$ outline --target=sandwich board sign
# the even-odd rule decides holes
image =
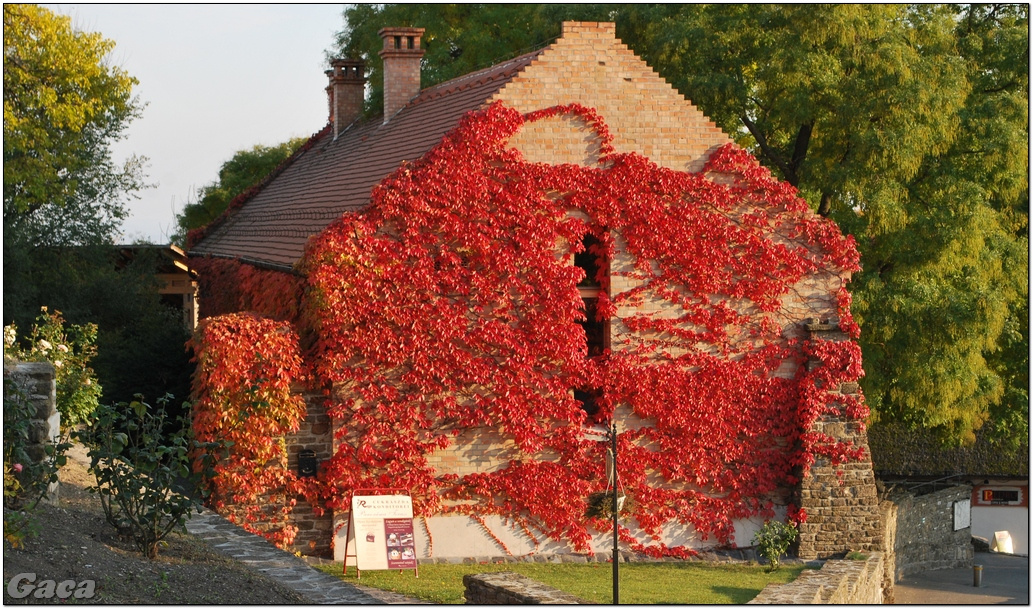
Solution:
[[[414,533],[412,499],[408,494],[358,494],[365,491],[358,491],[352,498],[344,560],[344,572],[346,573],[349,557],[354,557],[354,564],[361,578],[361,570],[414,569],[418,578]],[[348,553],[348,546],[354,547],[354,554]],[[384,489],[391,493],[399,489]]]

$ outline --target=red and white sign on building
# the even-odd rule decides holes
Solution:
[[[1028,507],[1029,503],[1029,499],[1026,492],[1029,487],[1025,487],[1006,485],[976,485],[973,490],[973,505],[980,506],[997,506]]]

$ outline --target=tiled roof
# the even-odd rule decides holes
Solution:
[[[539,50],[424,90],[386,123],[379,117],[354,122],[334,141],[331,130],[325,128],[288,161],[287,165],[239,208],[231,212],[190,249],[190,255],[236,258],[264,266],[288,269],[299,260],[309,237],[321,231],[344,212],[360,209],[366,205],[372,188],[404,162],[418,159],[435,146],[465,113],[478,108],[537,57]]]

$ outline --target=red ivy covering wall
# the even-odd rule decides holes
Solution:
[[[300,494],[318,500],[318,489],[307,480],[299,480],[288,466],[283,436],[297,430],[305,414],[305,404],[301,397],[292,392],[293,382],[305,380],[296,334],[289,323],[259,318],[249,313],[238,313],[202,320],[193,339],[197,357],[191,425],[199,442],[223,442],[225,454],[217,455],[211,473],[212,505],[248,531],[262,534],[281,547],[290,547],[297,530],[288,517]]]
[[[703,536],[731,542],[734,519],[774,513],[772,499],[820,454],[836,462],[861,457],[857,448],[808,432],[816,417],[829,412],[860,420],[868,413],[860,401],[824,390],[861,376],[860,353],[855,343],[810,342],[785,336],[783,307],[806,277],[838,279],[859,268],[856,247],[830,222],[811,213],[792,187],[774,179],[746,153],[729,145],[713,153],[702,174],[663,169],[636,153],[614,153],[606,124],[593,110],[572,104],[523,115],[498,103],[467,117],[421,160],[400,168],[375,188],[366,211],[347,214],[312,240],[300,267],[309,282],[302,317],[317,338],[308,356],[315,378],[337,386],[327,412],[341,422],[339,449],[320,472],[326,506],[344,507],[356,487],[386,486],[411,488],[418,514],[466,513],[478,520],[493,513],[518,523],[536,543],[543,535],[585,550],[593,530],[605,530],[608,524],[584,519],[585,498],[606,486],[601,445],[583,438],[584,413],[571,391],[585,388],[601,394],[599,420],[608,420],[619,406],[650,423],[621,433],[621,479],[634,501],[633,518],[652,541],[644,546],[622,531],[632,548],[683,556],[687,550],[660,545],[661,528],[672,521],[692,526]],[[587,358],[583,304],[576,285],[584,275],[571,261],[587,233],[599,239],[602,260],[614,260],[620,247],[635,263],[626,273],[638,287],[607,295],[608,277],[602,264],[599,319],[628,328],[601,357]],[[528,163],[505,143],[524,123],[558,115],[576,115],[600,137],[602,159],[598,167]],[[480,427],[511,441],[518,451],[506,468],[459,477],[437,473],[426,458],[466,431]],[[856,337],[845,287],[837,292],[842,327]],[[645,300],[666,302],[661,313],[635,308]],[[796,367],[789,379],[775,373],[785,361]],[[813,355],[825,363],[812,371],[800,364]]]
[[[191,259],[191,267],[199,273],[199,292],[205,296],[200,300],[200,317],[204,318],[242,311],[252,312],[273,319],[284,321],[295,321],[298,317],[299,309],[305,286],[304,278],[275,270],[263,269],[231,259],[201,257]]]

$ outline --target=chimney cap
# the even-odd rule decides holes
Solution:
[[[382,38],[393,35],[408,36],[421,36],[425,32],[425,28],[407,27],[385,27],[378,30],[378,35]]]
[[[332,81],[341,80],[365,82],[365,61],[361,59],[349,58],[336,58],[331,61],[332,68],[324,72]]]
[[[425,28],[401,27],[385,27],[378,31],[378,35],[383,39],[384,45],[379,54],[382,58],[385,54],[416,55],[422,56],[424,51],[421,47],[421,36],[425,32]]]
[[[364,68],[365,62],[362,58],[343,58],[339,57],[331,60],[331,66],[363,66]]]

